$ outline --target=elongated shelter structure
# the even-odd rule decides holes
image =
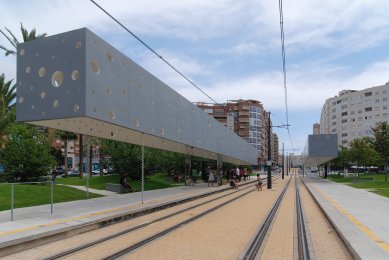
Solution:
[[[24,43],[18,45],[17,66],[17,120],[37,125],[93,136],[141,145],[142,139],[145,146],[238,164],[257,164],[257,152],[254,147],[214,119],[120,52],[86,28],[72,31]]]

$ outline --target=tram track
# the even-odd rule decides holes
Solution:
[[[125,248],[114,248],[111,246],[105,246],[105,248],[109,248],[112,253],[103,255],[97,258],[112,259],[125,255],[138,248],[146,246],[155,240],[165,236],[173,231],[185,226],[211,213],[216,211],[220,208],[240,199],[249,194],[256,189],[252,185],[248,185],[248,187],[242,187],[238,190],[228,194],[224,194],[203,202],[181,209],[176,212],[154,219],[155,220],[145,222],[127,229],[94,241],[78,246],[72,248],[59,253],[54,254],[38,259],[58,259],[71,258],[76,259],[82,257],[78,254],[81,252],[85,252],[91,249],[94,250],[102,244],[116,239],[117,238],[122,237],[137,231],[154,225],[158,225],[165,220],[172,218],[180,214],[192,215],[195,213],[188,213],[191,211],[216,202],[216,201],[225,199],[226,197],[233,196],[226,201],[218,203],[218,205],[214,205],[210,208],[203,210],[191,217],[181,221],[176,221],[177,223],[150,233],[143,238],[137,239],[125,239],[123,240],[131,240]],[[280,176],[275,176],[274,181],[280,178]],[[126,243],[124,242],[116,243],[119,244]],[[266,181],[263,182],[266,186]],[[95,258],[92,255],[91,258]],[[84,256],[88,254],[87,252]]]
[[[52,259],[65,258],[73,255],[92,247],[98,246],[100,244],[112,240],[116,238],[130,233],[162,221],[194,209],[208,204],[219,200],[229,196],[234,196],[234,194],[241,193],[243,192],[243,194],[233,198],[229,201],[204,212],[193,218],[188,220],[183,221],[176,225],[176,227],[172,227],[167,230],[159,232],[161,234],[154,236],[155,239],[159,237],[163,234],[166,234],[180,227],[205,215],[215,210],[220,207],[229,203],[251,192],[253,188],[251,184],[248,184],[247,187],[240,186],[238,190],[225,194],[183,209],[177,211],[172,213],[153,220],[151,221],[147,221],[138,225],[104,237],[72,248],[40,259]],[[135,248],[147,243],[144,241],[137,244]],[[249,190],[248,193],[244,191]],[[268,178],[264,178],[265,181]]]

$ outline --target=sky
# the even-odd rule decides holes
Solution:
[[[254,99],[262,102],[266,110],[271,112],[272,125],[277,126],[289,123],[289,135],[286,129],[274,127],[273,131],[279,136],[280,148],[284,142],[286,152],[298,154],[302,152],[308,136],[312,131],[312,125],[320,121],[321,109],[326,99],[333,97],[345,89],[361,90],[369,87],[382,85],[389,81],[389,0],[291,0],[283,2],[288,120],[286,111],[280,36],[279,0],[215,0],[211,1],[205,0],[95,0],[106,10],[219,103],[239,99]],[[84,27],[88,28],[192,102],[213,102],[187,82],[94,5],[90,0],[12,0],[0,0],[0,7],[2,11],[0,29],[9,28],[21,41],[20,22],[29,30],[36,28],[38,33],[56,34]],[[8,81],[16,77],[16,57],[6,56],[0,54],[0,73],[4,73]],[[5,38],[0,35],[0,45],[11,47]]]

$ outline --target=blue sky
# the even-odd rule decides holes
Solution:
[[[235,1],[231,0],[167,0],[163,1],[149,0],[95,0],[193,81],[218,102],[234,99],[258,99],[272,115],[273,125],[279,125],[286,123],[281,53],[278,1],[262,0]],[[290,133],[295,153],[301,153],[308,135],[312,132],[312,123],[319,122],[321,108],[326,99],[334,96],[344,89],[361,89],[385,84],[389,79],[389,1],[377,0],[301,0],[297,1],[284,1],[284,22]],[[2,12],[1,28],[7,27],[19,36],[20,21],[29,29],[36,28],[39,34],[45,32],[51,35],[83,27],[87,27],[191,101],[211,101],[179,76],[87,0],[50,1],[36,0],[0,0]],[[0,56],[0,73],[5,73],[7,79],[15,78],[16,58]],[[292,148],[287,132],[283,129],[274,129],[287,150]],[[0,45],[10,46],[1,36]]]

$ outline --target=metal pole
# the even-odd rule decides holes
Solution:
[[[89,199],[89,176],[90,178],[89,173],[91,170],[91,166],[89,160],[87,160],[88,167],[86,168],[87,176],[87,180],[86,178],[87,183],[86,188],[87,195],[87,199]],[[90,149],[90,146],[87,146],[87,149]],[[87,150],[87,154],[89,154],[88,152]]]
[[[268,112],[268,160],[267,165],[268,169],[267,172],[267,189],[272,189],[271,171],[271,127],[270,112]]]
[[[142,140],[141,157],[141,169],[142,179],[141,183],[142,197],[142,205],[144,202],[144,135],[142,132]]]
[[[285,165],[284,154],[284,143],[282,143],[282,179],[284,179],[284,169]]]
[[[11,183],[11,221],[13,221],[13,217],[14,213],[13,215],[14,207],[14,183]]]
[[[51,184],[51,214],[53,214],[53,195],[54,185],[54,181],[52,181]]]

